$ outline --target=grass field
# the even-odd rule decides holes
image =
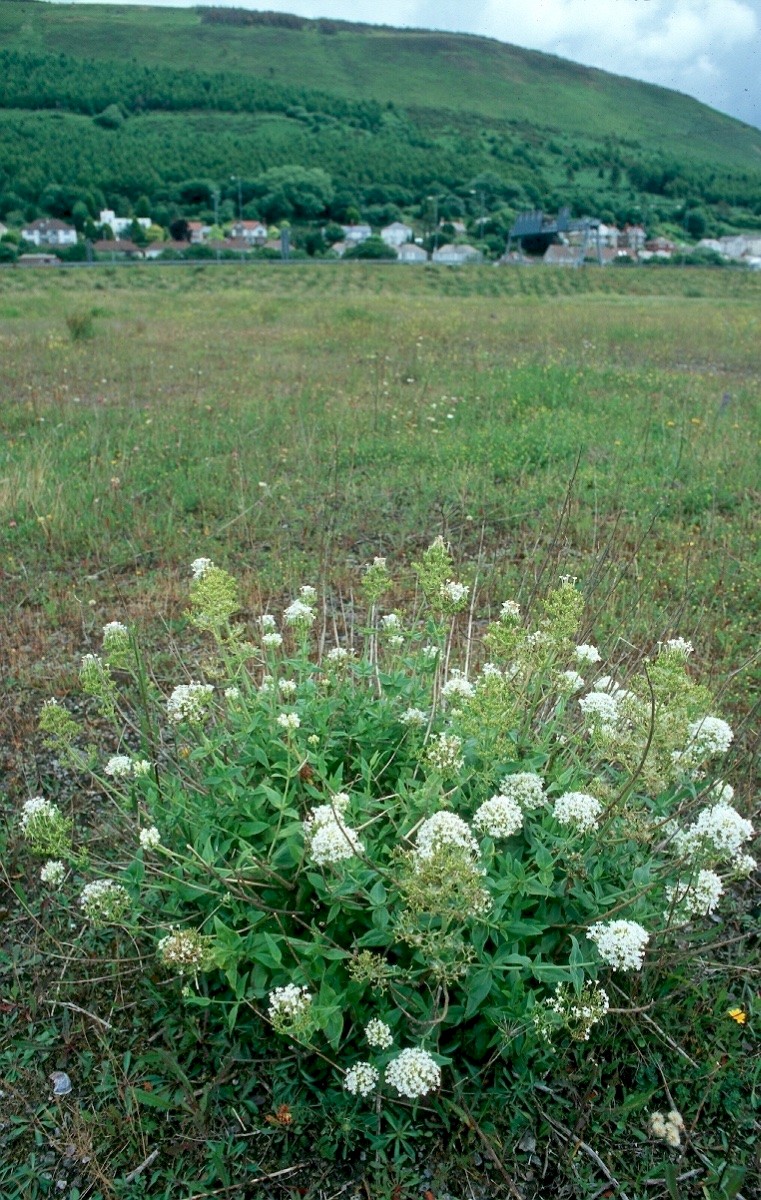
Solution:
[[[676,633],[695,642],[697,669],[720,694],[740,747],[730,776],[745,804],[753,788],[754,642],[759,577],[758,500],[761,277],[724,271],[410,270],[361,266],[104,268],[56,272],[0,273],[0,656],[8,706],[0,735],[9,797],[66,793],[73,783],[41,749],[33,728],[41,701],[73,692],[79,655],[97,647],[103,622],[139,619],[154,640],[186,630],[188,562],[205,554],[241,577],[247,609],[282,600],[303,582],[319,584],[334,611],[350,610],[362,565],[377,554],[387,556],[401,597],[413,589],[408,563],[439,533],[465,569],[477,570],[479,612],[495,611],[506,594],[521,598],[562,571],[579,577],[604,657],[621,665]],[[76,1053],[92,1054],[71,1010],[50,1016],[32,979],[38,959],[21,949],[5,970],[10,1004],[0,1062],[39,1091],[61,1025]],[[109,1134],[110,1180],[140,1159],[140,1119],[103,1074],[97,1100],[125,1130]],[[732,1096],[748,1095],[755,1075],[749,1035],[744,1047],[718,1030],[710,1054],[729,1056]],[[114,1033],[109,1054],[127,1079],[143,1048],[137,1026]],[[27,1180],[35,1152],[22,1116],[18,1118],[19,1173],[9,1181]],[[190,1139],[213,1141],[204,1113],[190,1107],[179,1120]],[[610,1151],[625,1171],[625,1112],[609,1117],[623,1138]],[[754,968],[741,960],[725,976],[752,990]],[[227,1166],[208,1173],[208,1195],[225,1194]],[[96,1190],[81,1195],[142,1196],[133,1188]],[[27,870],[11,837],[13,878]],[[703,1149],[713,1163],[732,1156],[713,1145]],[[14,1197],[49,1194],[18,1182]],[[694,1002],[708,1024],[712,999]],[[629,1198],[670,1192],[632,1187]],[[593,1181],[571,1194],[592,1197]],[[13,909],[17,932],[27,917]]]

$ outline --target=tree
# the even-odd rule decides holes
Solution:
[[[118,104],[109,104],[103,111],[93,118],[95,124],[107,130],[116,130],[120,128],[124,122],[124,115],[122,110]]]
[[[173,240],[178,241],[190,241],[190,232],[188,222],[185,218],[181,217],[170,222],[169,227],[170,234]]]
[[[344,255],[344,259],[372,259],[379,260],[384,259],[393,260],[397,259],[397,252],[395,248],[387,245],[379,236],[371,236],[364,241],[348,249]]]
[[[705,236],[708,222],[705,213],[700,208],[694,208],[689,210],[686,216],[685,223],[685,227],[688,234],[695,239],[699,239]]]
[[[333,187],[331,177],[322,168],[307,168],[296,165],[269,168],[256,183],[263,193],[259,206],[264,216],[269,220],[291,218],[313,220],[325,212],[333,197]]]

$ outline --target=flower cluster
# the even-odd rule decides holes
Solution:
[[[651,936],[638,922],[626,920],[616,920],[607,922],[598,922],[588,929],[587,936],[594,942],[602,960],[617,970],[628,971],[639,970],[643,967],[645,948]]]
[[[553,814],[559,824],[573,826],[580,832],[584,833],[592,831],[598,828],[598,819],[602,810],[600,802],[594,797],[586,793],[578,792],[568,792],[557,798],[554,803]]]
[[[677,637],[666,641],[664,649],[673,653],[676,653],[685,658],[686,658],[695,651],[692,642],[681,637]]]
[[[606,691],[593,691],[579,700],[579,706],[594,730],[604,736],[610,736],[616,733],[619,722],[619,710],[617,699]]]
[[[195,975],[208,965],[210,953],[211,939],[193,928],[171,931],[158,941],[157,952],[164,965],[182,975],[190,974]]]
[[[332,805],[321,805],[312,809],[308,817],[303,823],[303,829],[308,852],[313,861],[321,866],[337,863],[363,853],[364,847],[356,831],[346,824],[343,819],[343,814],[348,807],[349,797],[344,793],[338,793],[334,798]]]
[[[589,981],[583,984],[579,993],[568,983],[559,983],[552,996],[545,998],[544,1006],[535,1008],[533,1018],[535,1027],[540,1037],[547,1041],[551,1041],[552,1033],[561,1028],[567,1030],[574,1040],[589,1040],[591,1028],[605,1017],[610,1007],[608,994],[598,983]]]
[[[313,997],[306,986],[290,984],[275,988],[269,995],[268,1014],[273,1026],[280,1032],[289,1032],[297,1035],[308,1031],[311,1024],[311,1009]]]
[[[115,667],[121,667],[127,664],[130,648],[129,632],[126,626],[118,621],[112,621],[103,626],[103,652],[109,664]]]
[[[450,811],[443,810],[436,813],[421,824],[417,831],[415,845],[415,859],[420,860],[432,859],[444,848],[454,847],[463,852],[466,858],[477,859],[480,850],[466,822]]]
[[[189,684],[176,686],[167,702],[167,718],[173,724],[179,724],[185,721],[193,723],[199,723],[205,718],[213,695],[213,686],[193,681]]]
[[[365,1028],[365,1036],[369,1045],[376,1048],[385,1049],[389,1048],[393,1043],[393,1036],[389,1025],[379,1019],[375,1018],[370,1020]]]
[[[513,800],[525,811],[536,809],[545,803],[546,799],[543,780],[539,775],[533,772],[517,772],[504,778],[500,785],[500,794]]]
[[[333,648],[327,652],[326,657],[327,661],[335,665],[344,665],[352,656],[352,652],[343,647],[338,646]]]
[[[217,567],[209,560],[197,560],[192,569],[194,578],[190,591],[192,623],[199,629],[215,631],[222,631],[239,607],[237,580],[227,572]],[[197,569],[196,566],[199,562],[204,565]]]
[[[575,656],[578,661],[591,664],[595,664],[601,661],[601,656],[598,649],[594,646],[590,644],[581,644],[576,646],[575,651]]]
[[[344,1077],[344,1088],[353,1095],[358,1095],[365,1097],[375,1090],[379,1080],[379,1072],[370,1062],[359,1062],[347,1071]]]
[[[199,557],[192,562],[190,567],[192,575],[195,580],[201,579],[209,569],[214,567],[214,563],[211,559],[204,557]]]
[[[386,1081],[401,1095],[413,1100],[422,1097],[441,1085],[441,1070],[431,1055],[425,1049],[409,1048],[404,1050],[389,1063],[385,1073]]]
[[[440,587],[440,601],[445,611],[452,613],[459,611],[463,608],[467,602],[470,590],[469,586],[457,581],[448,580]]]
[[[704,763],[710,759],[721,756],[727,752],[734,738],[733,730],[723,719],[708,715],[691,723],[688,728],[688,741],[684,750],[674,752],[674,759],[679,765],[689,770]]]
[[[301,723],[300,718],[296,712],[283,712],[277,715],[277,724],[289,734],[296,731],[300,727]]]
[[[150,826],[140,830],[139,837],[139,846],[145,850],[149,850],[156,849],[161,843],[161,836],[157,826]]]
[[[692,916],[705,916],[714,912],[724,891],[721,879],[714,871],[704,869],[699,871],[695,879],[677,884],[666,888],[666,898],[669,908],[664,915],[667,920],[673,916],[688,918]]]
[[[750,821],[744,818],[729,804],[721,802],[699,812],[696,822],[688,829],[677,833],[675,839],[675,846],[679,853],[696,859],[718,860],[733,859],[741,853],[743,845],[753,837],[755,831]]]
[[[441,733],[431,738],[428,744],[426,752],[426,760],[430,768],[444,774],[456,774],[464,764],[464,760],[461,755],[463,740],[456,735]]]
[[[453,670],[450,678],[443,686],[441,690],[441,694],[444,699],[449,700],[455,699],[464,700],[471,699],[475,694],[476,688],[465,677],[460,671]]]
[[[561,691],[565,693],[572,694],[582,689],[585,685],[585,680],[579,673],[573,670],[567,670],[561,673],[559,682]]]
[[[520,605],[515,601],[510,599],[503,601],[500,612],[500,620],[509,623],[515,623],[519,621],[521,616]]]
[[[126,888],[112,880],[100,879],[85,885],[80,895],[79,902],[85,916],[95,925],[118,923],[126,914],[130,907],[130,898]]]
[[[283,615],[285,622],[289,625],[305,631],[313,624],[316,618],[316,614],[311,604],[302,599],[296,599],[285,609]]]
[[[54,803],[42,797],[35,797],[23,802],[19,824],[20,831],[33,852],[50,856],[67,853],[70,849],[71,831],[71,823]]]
[[[480,805],[473,817],[473,827],[479,832],[494,838],[506,838],[511,836],[521,828],[523,823],[523,812],[517,801],[508,795],[498,794]]]
[[[681,1135],[685,1128],[684,1120],[678,1111],[673,1109],[665,1116],[659,1112],[655,1112],[650,1116],[648,1124],[651,1136],[664,1142],[672,1148],[679,1148],[681,1144]]]
[[[50,748],[64,750],[68,749],[79,731],[79,727],[76,721],[65,707],[58,700],[51,698],[43,703],[39,718],[39,729],[45,735],[43,744]]]
[[[421,727],[427,724],[429,717],[425,711],[415,707],[410,707],[403,712],[399,718],[400,722],[405,725],[415,727]]]
[[[150,772],[151,766],[149,760],[134,760],[125,755],[116,755],[109,759],[104,768],[104,773],[113,778],[143,777]]]
[[[43,866],[40,871],[40,878],[41,882],[52,888],[60,887],[64,880],[66,872],[65,864],[59,860],[48,860]]]

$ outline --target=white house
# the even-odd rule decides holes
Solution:
[[[413,234],[412,228],[402,222],[396,221],[381,229],[380,235],[386,245],[398,248],[412,240]]]
[[[408,263],[422,263],[428,261],[428,255],[424,248],[411,242],[406,242],[398,248],[398,261]]]
[[[268,231],[266,226],[257,220],[239,220],[232,225],[229,236],[234,239],[240,239],[253,246],[264,246],[268,239]]]
[[[134,220],[145,230],[150,229],[152,222],[151,218],[143,218],[117,217],[113,210],[102,210],[99,214],[98,223],[101,225],[108,225],[114,234],[114,238],[119,239],[124,232],[130,230]]]
[[[38,246],[62,246],[75,245],[77,241],[77,233],[75,228],[56,218],[41,218],[36,220],[22,230],[21,235],[24,240]]]
[[[354,245],[362,243],[372,236],[372,229],[370,225],[364,224],[357,224],[355,225],[342,226],[345,241]]]
[[[446,244],[433,252],[432,260],[437,263],[452,265],[460,265],[480,262],[482,258],[481,252],[474,247],[467,244]]]
[[[189,235],[189,239],[192,244],[202,244],[206,242],[211,231],[211,226],[201,221],[191,220],[187,222]]]
[[[0,238],[4,236],[8,231],[8,227],[2,222],[0,222]]]

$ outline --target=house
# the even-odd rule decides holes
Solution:
[[[644,247],[639,252],[640,257],[644,262],[651,259],[668,260],[677,249],[676,243],[662,236],[646,240]]]
[[[246,241],[247,246],[264,246],[268,239],[268,232],[267,227],[257,220],[239,220],[233,224],[230,230],[230,239]]]
[[[107,255],[114,259],[131,259],[143,257],[143,250],[130,240],[126,239],[98,239],[93,244],[93,250],[100,255]]]
[[[355,224],[357,225],[342,226],[345,241],[351,244],[359,244],[365,241],[372,236],[372,229],[370,225],[364,224]]]
[[[424,248],[411,242],[406,242],[398,248],[398,261],[406,263],[422,263],[428,261],[428,255]]]
[[[211,231],[211,226],[201,221],[192,220],[187,222],[189,240],[191,244],[203,244],[207,239]]]
[[[433,252],[432,257],[433,262],[449,265],[461,265],[480,262],[482,258],[481,253],[474,247],[467,244],[446,244]]]
[[[349,248],[350,249],[352,244],[345,240],[343,240],[333,244],[330,248],[332,252],[336,254],[341,259]]]
[[[399,221],[396,221],[381,229],[380,235],[385,244],[397,248],[411,241],[413,236],[413,231],[411,227]]]
[[[38,246],[62,246],[75,245],[77,241],[77,233],[75,228],[56,218],[41,218],[36,220],[22,230],[21,235],[24,240]]]
[[[564,244],[553,244],[548,247],[543,256],[542,260],[545,265],[552,266],[562,266],[575,267],[579,266],[582,260],[583,252],[580,248]]]
[[[146,259],[154,260],[162,256],[164,252],[169,251],[180,254],[187,250],[189,244],[185,241],[166,240],[164,241],[154,241],[149,246],[144,249],[143,254]]]
[[[117,217],[114,210],[101,210],[99,214],[98,221],[99,225],[107,225],[112,230],[114,237],[118,239],[124,232],[131,229],[134,220],[143,228],[147,230],[151,227],[152,222],[151,218]]]
[[[465,235],[467,231],[466,226],[463,222],[456,220],[451,220],[443,217],[439,222],[439,228],[441,229],[445,225],[451,226],[457,236]]]
[[[643,249],[647,236],[643,227],[639,225],[629,225],[627,224],[621,232],[619,236],[619,244],[624,248],[638,251]]]
[[[49,266],[53,266],[58,267],[63,266],[61,260],[54,254],[39,253],[37,254],[32,253],[20,255],[17,260],[17,265],[26,267]]]

